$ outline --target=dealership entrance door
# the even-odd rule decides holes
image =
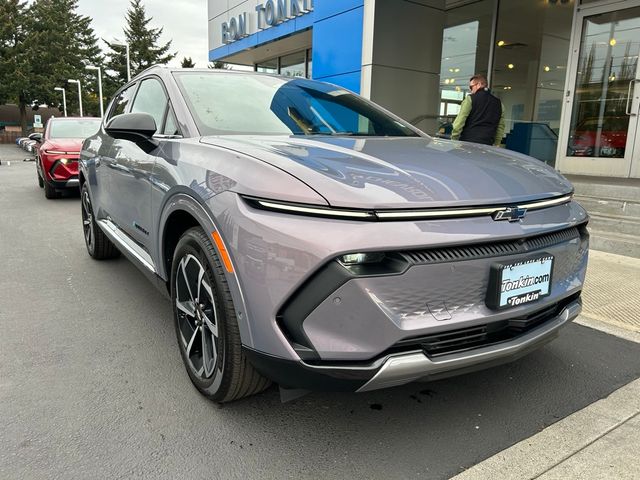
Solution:
[[[640,177],[640,64],[638,60],[640,52],[640,0],[627,0],[623,2],[597,2],[587,3],[577,11],[574,27],[565,100],[563,104],[563,122],[558,151],[559,168],[564,173],[620,177]]]

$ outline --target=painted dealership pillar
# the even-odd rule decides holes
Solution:
[[[439,82],[445,13],[445,0],[417,0],[411,1],[379,0],[365,0],[363,22],[362,94],[429,133],[437,131],[437,121],[435,117],[439,114],[440,99]]]
[[[312,35],[313,79],[334,83],[359,93],[361,84],[362,52],[364,0],[314,0],[315,17]]]

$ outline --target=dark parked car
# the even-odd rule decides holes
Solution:
[[[44,132],[37,140],[40,144],[36,147],[36,158],[37,176],[39,186],[44,189],[45,196],[49,199],[58,198],[61,190],[73,188],[77,189],[79,185],[78,178],[78,160],[83,140],[89,136],[95,134],[100,127],[101,119],[85,117],[58,117],[49,119]]]
[[[399,385],[421,378],[436,379],[515,359],[550,340],[579,313],[588,252],[587,213],[572,198],[572,184],[537,159],[492,147],[431,138],[373,103],[339,87],[319,82],[251,73],[154,67],[140,74],[115,95],[100,131],[82,144],[80,176],[83,224],[88,253],[98,260],[125,254],[153,281],[170,294],[179,349],[192,382],[205,395],[221,403],[261,391],[273,380],[285,389],[364,391]],[[123,328],[136,319],[122,319]]]

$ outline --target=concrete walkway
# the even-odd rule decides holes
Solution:
[[[455,480],[506,479],[520,480],[527,479],[617,479],[640,479],[640,462],[637,457],[640,450],[640,379],[630,383],[603,399],[565,418],[527,439],[516,444],[454,477]],[[591,250],[587,278],[583,294],[584,306],[583,313],[576,322],[636,342],[640,343],[640,259]]]

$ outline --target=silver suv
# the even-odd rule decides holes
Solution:
[[[284,389],[365,391],[461,373],[517,358],[555,337],[559,329],[578,315],[588,253],[587,213],[572,198],[572,185],[539,160],[499,148],[432,138],[382,108],[338,86],[303,79],[239,72],[154,67],[140,74],[115,95],[99,132],[85,141],[81,154],[82,218],[88,254],[97,259],[111,258],[122,252],[171,297],[179,349],[192,382],[205,396],[222,403],[264,390],[273,380]]]

